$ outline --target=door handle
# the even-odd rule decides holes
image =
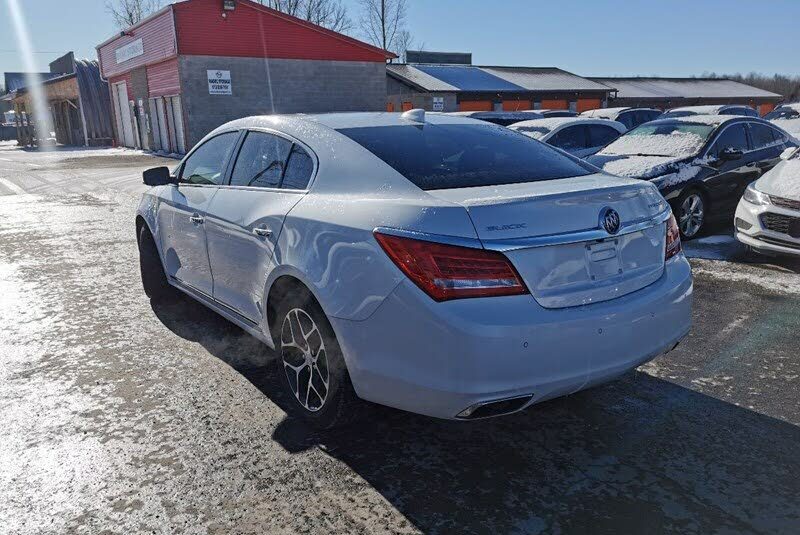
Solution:
[[[204,222],[204,218],[198,214],[194,214],[189,218],[192,223],[197,224],[201,224]]]
[[[269,229],[261,227],[257,227],[252,229],[253,233],[260,237],[269,237],[272,235],[272,231]]]

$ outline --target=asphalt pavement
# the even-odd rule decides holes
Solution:
[[[144,168],[177,162],[125,150],[99,149],[36,153],[0,143],[0,534],[58,533],[596,533],[799,533],[800,519],[800,265],[786,259],[751,257],[732,240],[728,228],[686,246],[696,275],[694,325],[691,335],[676,349],[612,383],[501,418],[466,423],[441,421],[376,406],[355,426],[320,434],[285,416],[274,356],[256,340],[188,298],[154,307],[141,292],[133,223]]]

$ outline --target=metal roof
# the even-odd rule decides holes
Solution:
[[[509,81],[530,91],[610,91],[607,86],[562,70],[555,68],[502,67],[483,67],[485,71]]]
[[[430,64],[387,64],[387,73],[394,78],[423,91],[438,92],[560,92],[592,91],[609,92],[614,90],[604,85],[556,68],[485,66]]]
[[[592,80],[617,90],[617,98],[657,99],[676,98],[782,98],[781,95],[767,91],[732,80],[726,79],[684,78],[618,78],[614,77],[606,78],[593,77]]]
[[[4,80],[6,91],[10,93],[18,90],[26,86],[28,73],[18,72],[4,72]],[[62,76],[65,74],[63,73],[57,73],[43,72],[41,73],[33,73],[33,75],[39,78],[43,81]]]

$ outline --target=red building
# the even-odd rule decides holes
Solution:
[[[166,7],[97,47],[102,76],[108,80],[111,90],[116,140],[120,145],[183,153],[212,129],[232,119],[254,114],[341,111],[376,111],[386,109],[386,60],[395,56],[391,53],[349,37],[246,0],[186,0]]]

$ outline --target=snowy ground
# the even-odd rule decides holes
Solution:
[[[511,417],[466,423],[440,421],[378,407],[358,426],[321,435],[286,417],[274,356],[253,338],[187,298],[163,305],[151,304],[141,292],[133,220],[144,168],[175,162],[129,151],[96,150],[38,154],[1,146],[0,155],[0,532],[10,535],[36,533],[306,533],[310,534],[637,533],[797,533],[800,522],[800,387],[798,274],[787,263],[742,258],[735,242],[721,234],[685,244],[695,270],[694,327],[689,337],[677,348],[608,385],[540,405]]]

